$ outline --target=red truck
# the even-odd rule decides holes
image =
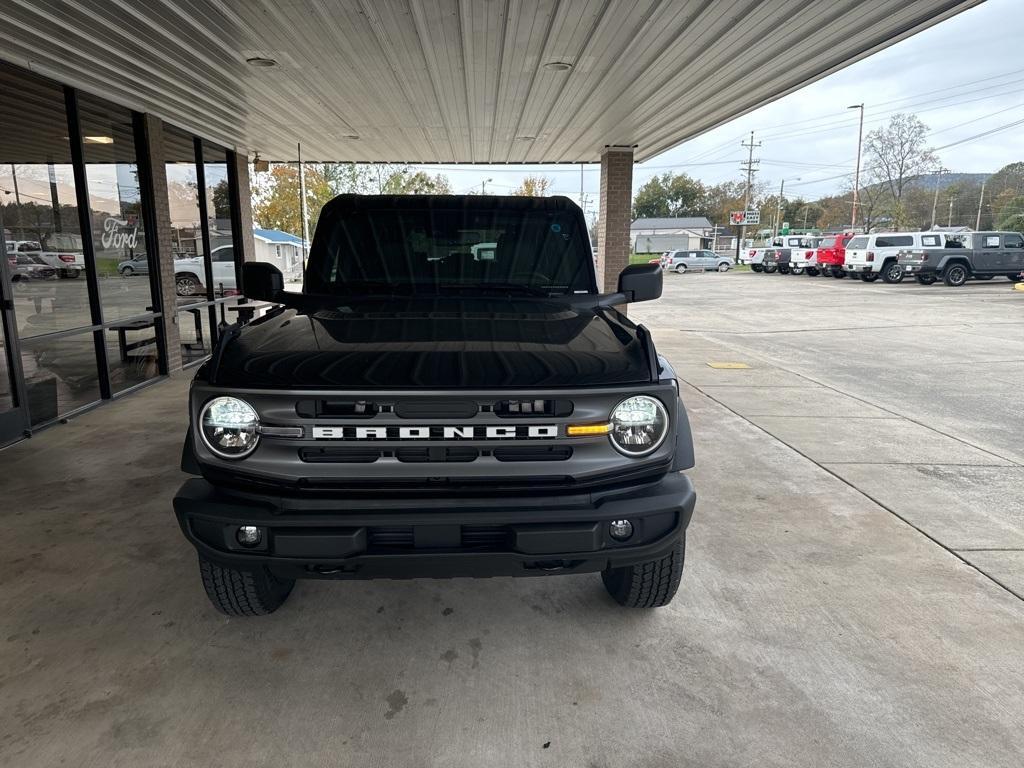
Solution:
[[[835,235],[825,235],[818,246],[817,253],[817,263],[821,275],[842,278],[846,276],[844,269],[846,246],[850,239],[854,237],[854,233],[843,233]]]

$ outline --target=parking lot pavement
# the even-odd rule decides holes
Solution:
[[[1019,767],[1024,749],[1024,602],[986,574],[1012,589],[1020,552],[954,552],[939,542],[1019,545],[1020,509],[1001,495],[1021,468],[986,430],[958,435],[946,424],[942,438],[964,441],[950,456],[999,453],[993,465],[823,464],[769,433],[776,425],[716,400],[739,379],[694,385],[682,384],[696,439],[698,507],[691,526],[683,586],[673,605],[653,612],[624,611],[607,598],[597,576],[477,580],[301,583],[280,612],[257,620],[228,620],[210,609],[197,577],[193,551],[180,535],[170,510],[184,420],[185,379],[159,384],[0,453],[0,523],[0,604],[4,607],[0,657],[0,766],[250,766],[254,765],[523,766],[954,766]],[[828,294],[773,297],[744,275],[670,276],[663,301],[631,311],[654,328],[659,349],[683,369],[700,370],[709,361],[744,361],[752,368],[715,371],[717,377],[759,376],[757,387],[786,387],[794,375],[808,388],[861,398],[827,382],[827,357],[811,383],[802,362],[754,351],[738,328],[747,312],[758,328],[769,303],[829,304]],[[881,419],[834,410],[835,425],[901,421],[889,402]],[[747,309],[727,307],[734,290],[747,292]],[[905,420],[925,430],[944,413]],[[808,434],[832,429],[827,421],[802,426]]]

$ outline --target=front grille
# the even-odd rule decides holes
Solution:
[[[410,526],[375,526],[367,529],[368,552],[372,554],[393,551],[407,551],[419,549],[430,551],[430,547],[416,548],[414,527]],[[460,548],[478,551],[499,551],[509,549],[509,529],[504,526],[461,526]]]

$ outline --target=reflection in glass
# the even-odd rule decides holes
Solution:
[[[233,245],[230,197],[225,150],[204,143],[204,161],[205,189],[215,296],[236,295],[237,283],[235,269],[235,255]]]
[[[124,321],[113,325],[105,332],[106,338],[108,367],[110,372],[111,392],[117,393],[155,377],[159,374],[155,322],[152,318]]]
[[[152,312],[153,303],[149,280],[140,188],[131,114],[129,110],[111,105],[83,93],[79,99],[84,154],[91,207],[93,243],[104,323]]]
[[[166,172],[171,225],[171,235],[175,264],[175,277],[178,296],[192,302],[206,301],[207,297],[206,276],[199,205],[199,188],[194,146],[192,137],[169,126],[164,133],[164,147],[167,157]]]
[[[0,226],[4,228],[6,255],[11,261],[12,280],[16,283],[13,295],[21,337],[92,325],[84,271],[85,267],[63,94],[61,87],[0,62]]]
[[[94,336],[91,331],[77,334],[55,338],[45,337],[22,340],[21,349],[30,419],[33,426],[53,420],[76,408],[95,402],[100,399]]]
[[[212,335],[210,325],[210,306],[191,306],[178,312],[178,328],[180,336],[183,366],[201,360],[211,354],[212,346]]]
[[[5,344],[5,335],[3,330],[2,323],[0,323],[0,413],[14,408],[14,390],[13,383],[8,365],[7,352]]]

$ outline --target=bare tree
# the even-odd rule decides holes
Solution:
[[[909,183],[917,177],[934,169],[938,161],[932,151],[926,146],[928,127],[915,115],[901,113],[892,116],[888,124],[868,133],[865,139],[865,152],[869,171],[868,178],[876,183],[885,185],[892,205],[893,224],[898,228],[905,223],[903,197]]]

